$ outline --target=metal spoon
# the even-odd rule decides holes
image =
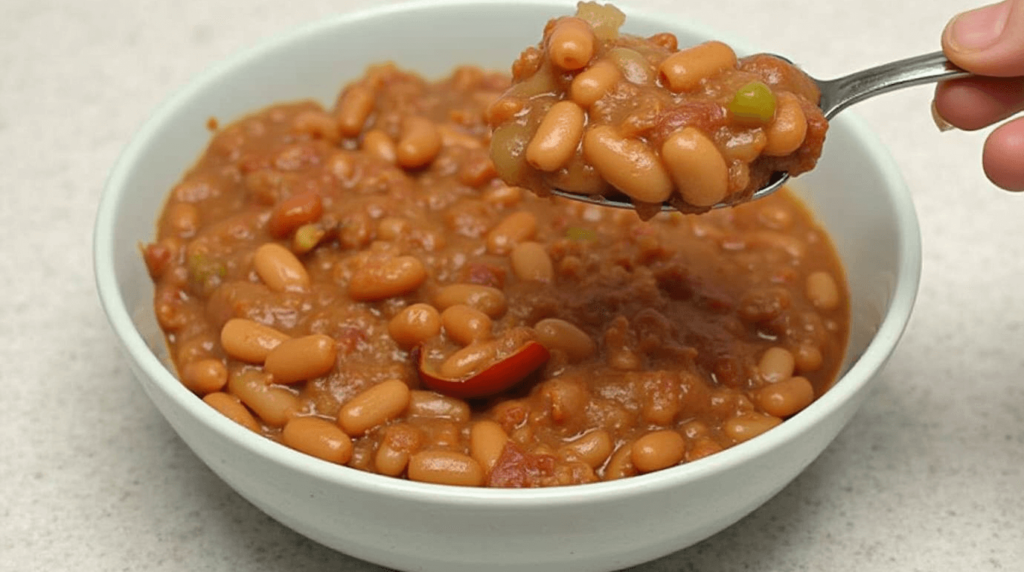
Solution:
[[[951,63],[941,51],[897,61],[831,80],[810,79],[816,83],[820,90],[821,96],[819,104],[826,119],[830,120],[848,106],[874,96],[907,87],[965,77],[972,75]],[[553,189],[552,193],[557,196],[603,206],[631,209],[635,206],[627,199],[579,194]],[[781,188],[790,178],[787,172],[776,172],[768,184],[752,194],[747,200],[754,200],[765,197]],[[676,209],[666,203],[662,205],[661,211],[672,211]],[[729,207],[732,203],[720,203],[711,208]],[[785,61],[790,61],[780,56],[775,56]]]

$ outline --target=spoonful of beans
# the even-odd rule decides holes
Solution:
[[[491,155],[499,175],[509,184],[525,187],[542,196],[549,194],[599,205],[633,209],[645,220],[664,210],[697,213],[764,197],[778,190],[791,178],[813,169],[821,153],[830,120],[853,103],[896,89],[971,75],[950,63],[941,52],[897,61],[831,80],[812,79],[785,58],[763,53],[741,58],[726,44],[714,41],[680,49],[675,36],[666,33],[643,37],[618,33],[626,18],[615,6],[581,2],[575,16],[550,20],[539,45],[525,49],[512,67],[513,86],[490,107],[487,117],[493,128]]]

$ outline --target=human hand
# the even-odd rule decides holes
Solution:
[[[943,32],[942,43],[944,52],[953,63],[980,76],[941,83],[936,87],[935,110],[940,117],[955,127],[966,130],[977,130],[1011,117],[1024,109],[1024,0],[1005,0],[999,3],[968,11],[953,18]],[[983,148],[983,167],[988,178],[998,186],[1011,191],[1024,191],[1024,118],[1018,118],[998,127],[988,137]]]

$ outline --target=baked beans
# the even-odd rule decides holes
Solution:
[[[720,200],[723,163],[733,170],[733,157],[751,158],[786,142],[764,128],[745,140],[736,134],[725,144],[707,131],[682,128],[653,147],[622,127],[642,128],[644,108],[581,128],[609,111],[608,96],[620,99],[626,82],[664,80],[686,95],[691,74],[739,73],[759,60],[731,60],[721,45],[679,55],[660,68],[651,57],[676,50],[670,34],[643,41],[617,35],[615,19],[594,21],[603,8],[583,3],[579,17],[555,21],[547,48],[530,50],[515,64],[517,90],[570,89],[559,107],[526,97],[499,96],[512,85],[508,76],[467,66],[434,83],[390,65],[375,66],[344,89],[330,109],[309,102],[278,104],[218,128],[207,151],[171,192],[154,241],[142,251],[156,286],[154,305],[183,384],[217,411],[248,429],[327,462],[401,478],[446,485],[508,487],[559,486],[625,478],[692,462],[760,435],[808,406],[832,384],[844,355],[849,321],[849,296],[842,268],[827,236],[786,190],[755,203],[699,215],[662,214],[642,222],[634,213],[536,197],[496,176],[509,168],[486,150],[521,140],[527,166],[559,177],[569,173],[595,188],[618,175],[608,165],[632,169],[637,194],[682,191],[693,202]],[[492,136],[487,120],[543,108],[536,125],[547,122],[531,144],[526,126],[502,125]],[[579,153],[607,159],[595,167],[579,163]],[[555,65],[563,76],[557,86],[547,70]],[[655,102],[640,90],[636,105]]]

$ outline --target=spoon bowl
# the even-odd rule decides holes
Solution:
[[[819,105],[826,120],[831,120],[840,112],[851,105],[877,95],[908,87],[966,77],[972,74],[952,64],[941,51],[895,61],[830,80],[822,80],[807,76],[818,86],[821,95]],[[552,189],[552,195],[602,206],[627,209],[635,208],[627,197],[587,195]],[[791,178],[787,172],[776,172],[766,184],[744,200],[748,201],[760,199],[781,189]],[[710,208],[715,209],[735,206],[734,202],[721,202]],[[665,202],[660,209],[664,212],[675,211],[675,207]],[[788,58],[772,54],[772,56],[793,64]]]

